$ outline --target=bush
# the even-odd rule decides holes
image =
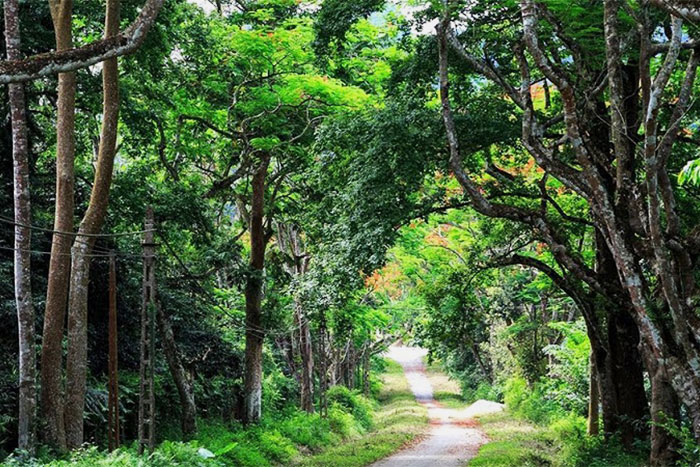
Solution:
[[[298,453],[298,452],[291,440],[285,437],[277,430],[270,431],[264,430],[259,433],[258,440],[259,449],[265,454],[265,457],[277,463],[283,463],[287,462]]]
[[[196,442],[186,443],[167,441],[159,446],[152,454],[141,456],[137,454],[135,445],[121,448],[109,453],[100,450],[95,446],[88,446],[70,453],[67,459],[56,459],[45,462],[39,459],[30,460],[20,459],[13,456],[9,457],[1,464],[6,467],[32,466],[61,467],[75,466],[82,467],[107,466],[112,467],[131,467],[135,466],[154,467],[167,467],[171,466],[180,467],[217,467],[225,465],[215,458],[208,459],[200,455]]]
[[[329,408],[327,417],[331,430],[342,438],[346,439],[356,435],[359,433],[358,427],[353,417],[348,413],[337,403],[333,403]]]
[[[677,452],[680,458],[678,465],[685,467],[695,466],[700,465],[700,446],[695,439],[691,428],[687,423],[679,424],[672,418],[665,416],[663,422],[658,425],[663,428],[674,438],[678,441],[678,445]]]
[[[515,414],[533,422],[540,424],[546,424],[566,414],[556,402],[546,397],[542,384],[536,384],[531,388],[523,378],[517,377],[513,377],[506,381],[504,388],[504,400],[509,409]]]
[[[334,386],[329,389],[327,393],[327,397],[329,404],[336,404],[344,409],[351,414],[364,429],[369,429],[372,425],[372,406],[368,399],[356,392],[351,391],[347,388],[343,386]]]
[[[279,426],[280,432],[296,444],[307,447],[313,450],[333,443],[333,438],[330,425],[328,420],[316,414],[310,414],[303,412],[298,412],[290,418],[284,420]]]
[[[497,401],[501,400],[503,395],[501,389],[486,382],[481,382],[475,388],[462,384],[462,396],[465,401],[475,401],[483,399],[484,400]]]

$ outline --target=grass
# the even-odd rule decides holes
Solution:
[[[316,455],[296,459],[293,465],[308,467],[350,467],[363,466],[385,457],[413,441],[424,432],[428,425],[427,410],[416,402],[400,366],[392,361],[387,361],[386,371],[382,376],[383,385],[378,398],[380,405],[374,414],[375,424],[372,430],[363,435],[346,441],[339,445],[331,447]]]
[[[646,465],[647,452],[639,451],[627,452],[613,441],[606,441],[601,438],[591,438],[583,435],[575,435],[576,431],[569,427],[562,432],[562,428],[571,422],[564,418],[549,426],[538,425],[516,418],[510,412],[479,417],[481,428],[491,441],[481,447],[477,456],[470,461],[469,467],[547,467],[640,467]]]
[[[487,435],[491,441],[480,448],[477,456],[470,461],[469,467],[508,467],[515,466],[530,467],[549,466],[554,464],[556,453],[548,429],[544,427],[540,427],[521,420],[514,419],[511,414],[504,412],[496,414],[479,417],[480,427]]]
[[[430,364],[426,363],[426,375],[432,386],[433,390],[433,396],[435,400],[445,407],[455,409],[465,408],[470,405],[468,401],[464,399],[459,383],[448,376],[437,361]]]

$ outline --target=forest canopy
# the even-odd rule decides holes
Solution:
[[[417,439],[433,416],[409,391],[410,367],[387,358],[396,347],[425,348],[427,371],[448,375],[458,391],[449,397],[436,388],[429,400],[449,409],[484,400],[506,404],[503,418],[470,420],[490,443],[475,445],[473,465],[696,465],[700,460],[700,324],[698,285],[700,240],[699,7],[687,0],[468,0],[196,0],[3,0],[0,81],[0,315],[0,460],[5,465],[369,465]],[[490,422],[528,428],[529,436],[490,430]],[[397,404],[414,417],[394,421]]]

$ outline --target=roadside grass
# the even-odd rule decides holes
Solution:
[[[427,410],[416,402],[402,369],[397,363],[387,360],[385,372],[382,376],[382,387],[378,397],[379,405],[374,414],[375,423],[372,430],[362,435],[345,441],[338,445],[330,447],[315,455],[295,459],[292,465],[307,467],[355,467],[363,466],[385,457],[419,437],[428,426]]]
[[[435,361],[429,365],[426,360],[425,364],[426,370],[426,375],[432,386],[434,399],[446,408],[457,409],[465,408],[470,405],[468,401],[464,399],[459,382],[449,377],[442,368],[439,362]]]
[[[476,457],[469,462],[469,467],[548,467],[641,467],[647,465],[646,458],[648,454],[644,451],[625,452],[620,445],[613,440],[606,441],[601,437],[587,437],[585,433],[567,426],[571,420],[563,419],[549,426],[533,424],[518,418],[507,412],[478,417],[480,427],[491,440],[481,447]]]
[[[509,467],[514,466],[527,467],[553,466],[556,454],[552,438],[547,428],[534,425],[527,422],[515,419],[507,412],[496,414],[478,417],[480,427],[489,437],[490,441],[481,447],[476,457],[469,462],[469,467]]]

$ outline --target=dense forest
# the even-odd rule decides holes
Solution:
[[[700,466],[700,105],[700,7],[695,0],[89,0],[2,0],[0,45],[0,313],[0,465],[366,466],[422,440],[443,436],[436,425],[462,427],[473,440],[467,457],[418,465],[527,466]],[[488,402],[503,412],[449,421],[434,418],[435,408],[467,412]],[[428,380],[428,397],[415,388]]]

